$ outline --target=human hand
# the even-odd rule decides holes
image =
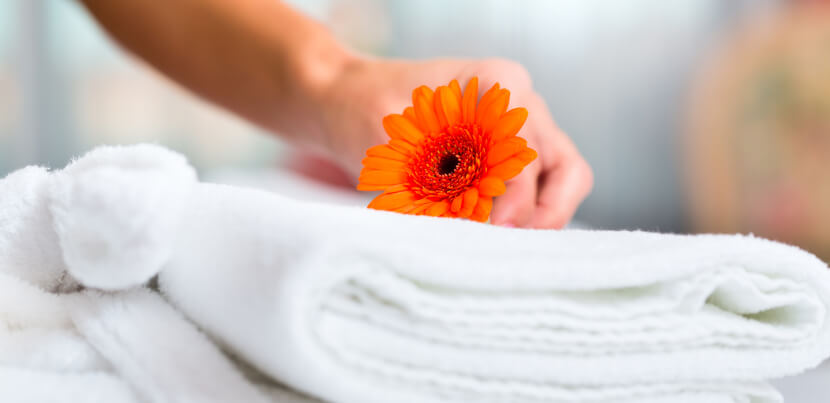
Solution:
[[[506,193],[496,198],[490,218],[493,224],[543,228],[560,228],[566,224],[592,186],[591,171],[567,136],[557,128],[542,98],[533,91],[528,73],[518,64],[502,60],[469,60],[389,61],[357,57],[346,49],[321,25],[279,1],[240,0],[234,1],[183,0],[167,2],[84,0],[88,9],[120,43],[157,69],[193,92],[294,143],[323,149],[356,179],[365,152],[369,147],[387,142],[381,119],[391,113],[400,113],[409,103],[412,90],[424,84],[433,88],[455,79],[464,87],[472,76],[479,76],[479,89],[482,93],[497,81],[512,92],[512,105],[525,107],[529,113],[527,122],[519,133],[540,156],[508,183]]]
[[[497,81],[511,92],[511,107],[521,106],[528,110],[528,119],[518,135],[526,139],[529,146],[537,151],[539,156],[516,177],[507,182],[507,191],[495,200],[491,218],[492,223],[498,225],[537,228],[562,228],[567,224],[584,198],[588,195],[593,183],[592,171],[569,138],[556,126],[544,101],[532,88],[530,77],[524,68],[513,62],[498,59],[486,60],[436,60],[419,62],[372,60],[361,59],[347,65],[334,81],[320,93],[323,146],[338,162],[356,178],[366,149],[374,145],[386,143],[388,138],[381,124],[382,118],[391,113],[398,113],[411,103],[411,91],[423,84],[433,88],[455,78],[463,87],[472,76],[479,76],[479,96]]]

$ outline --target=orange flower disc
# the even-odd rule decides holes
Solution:
[[[370,148],[365,158],[357,189],[367,191],[384,191],[367,206],[374,209],[394,211],[409,214],[467,218],[483,222],[488,221],[494,198],[505,192],[505,182],[519,174],[537,155],[518,134],[527,117],[527,109],[517,108],[507,111],[509,91],[496,84],[478,100],[478,80],[474,76],[462,93],[456,80],[433,91],[425,86],[415,89],[412,96],[413,106],[406,108],[402,114],[390,114],[383,119],[383,126],[390,138],[389,143]]]

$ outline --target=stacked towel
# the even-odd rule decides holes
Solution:
[[[810,369],[830,354],[830,275],[822,261],[797,248],[749,236],[687,236],[634,232],[580,231],[534,231],[500,228],[476,223],[296,202],[267,193],[202,183],[191,197],[171,260],[159,278],[163,289],[176,305],[229,348],[275,378],[322,399],[335,402],[669,402],[780,402],[778,393],[761,381]]]
[[[30,167],[0,182],[0,401],[176,402],[277,401],[282,397],[255,389],[187,320],[193,321],[223,347],[270,377],[321,399],[338,403],[405,402],[780,402],[780,395],[763,380],[802,372],[830,355],[830,275],[822,261],[796,248],[748,236],[685,236],[635,232],[519,230],[456,220],[422,217],[294,201],[264,192],[196,182],[192,169],[181,157],[157,146],[98,149],[57,173]],[[158,273],[160,286],[172,306],[141,285]],[[47,391],[37,385],[52,385],[63,393],[45,398]],[[70,393],[91,390],[80,398]]]

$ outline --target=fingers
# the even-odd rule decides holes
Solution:
[[[590,192],[593,185],[593,175],[589,165],[584,160],[570,139],[555,123],[549,113],[543,99],[539,98],[537,102],[543,106],[543,113],[538,113],[534,125],[543,140],[541,144],[545,148],[540,154],[544,156],[543,165],[538,182],[538,192],[534,214],[528,225],[534,228],[548,228],[561,229],[570,221],[581,203]]]
[[[533,163],[538,165],[536,171],[524,172],[519,176],[528,183],[532,181],[534,192],[529,200],[521,201],[519,211],[531,211],[532,215],[525,220],[517,221],[516,225],[537,228],[563,228],[570,220],[583,200],[589,193],[593,185],[593,175],[589,166],[583,159],[570,139],[555,123],[552,118],[546,104],[542,98],[535,94],[528,99],[528,106],[532,110],[526,126],[528,139],[539,154],[538,160]],[[529,203],[533,203],[532,208],[525,207]],[[522,197],[529,197],[524,192]],[[509,210],[508,206],[503,209]]]
[[[506,184],[506,190],[504,194],[494,199],[493,211],[491,215],[491,223],[495,225],[508,226],[523,227],[528,224],[533,216],[536,203],[537,193],[537,180],[540,170],[540,162],[534,161],[522,173]]]
[[[542,173],[537,203],[529,226],[535,228],[550,228],[561,229],[570,221],[580,204],[590,192],[593,184],[593,174],[587,163],[577,155],[554,166],[551,170]]]
[[[307,150],[300,149],[289,155],[284,163],[284,167],[301,175],[319,182],[339,187],[352,189],[355,186],[353,176],[348,172],[339,164],[326,156]]]

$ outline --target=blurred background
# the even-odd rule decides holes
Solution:
[[[356,48],[382,56],[411,58],[452,57],[507,57],[525,64],[561,127],[570,134],[595,171],[595,189],[576,216],[582,222],[595,228],[656,230],[674,232],[748,232],[797,244],[830,259],[830,78],[830,13],[818,1],[629,0],[621,3],[602,0],[458,0],[450,2],[439,0],[292,0],[292,4],[327,24],[336,35]],[[200,170],[242,169],[261,170],[276,167],[289,151],[279,140],[189,95],[113,45],[77,2],[66,0],[5,0],[0,3],[0,175],[33,162],[57,168],[93,145],[152,141],[185,153]]]

